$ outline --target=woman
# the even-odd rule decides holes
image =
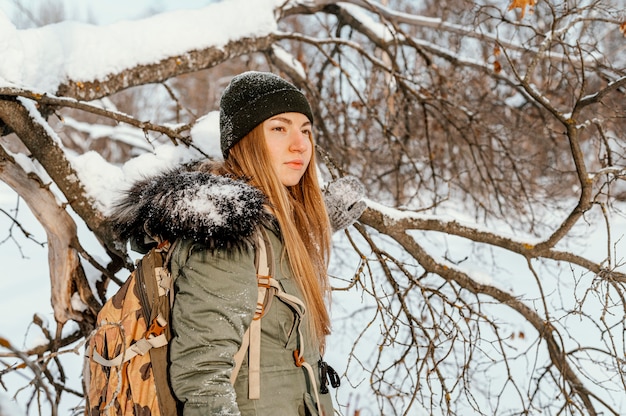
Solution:
[[[313,118],[309,102],[296,87],[274,74],[250,71],[235,77],[223,93],[220,104],[220,136],[224,161],[218,164],[207,162],[191,168],[182,168],[144,180],[133,187],[115,215],[123,238],[133,238],[146,232],[153,241],[176,241],[171,254],[171,269],[175,282],[175,299],[172,311],[173,337],[170,344],[170,378],[172,389],[183,407],[183,415],[331,415],[333,411],[330,396],[320,392],[321,383],[318,366],[331,328],[327,306],[331,292],[326,271],[330,251],[331,232],[347,227],[364,211],[363,188],[351,177],[334,183],[325,196],[318,185],[312,132]],[[264,230],[274,252],[273,275],[284,292],[302,302],[307,311],[302,318],[294,313],[294,306],[277,299],[272,302],[261,321],[260,362],[260,395],[252,394],[246,358],[232,385],[231,380],[236,354],[252,321],[257,304],[257,283],[254,240],[259,230]]]

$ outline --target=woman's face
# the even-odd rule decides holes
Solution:
[[[293,186],[299,183],[309,164],[312,156],[312,138],[311,124],[307,116],[296,112],[280,113],[268,119],[262,123],[263,130],[272,165],[282,184],[286,186]]]

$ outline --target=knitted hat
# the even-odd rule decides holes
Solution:
[[[234,77],[223,93],[220,103],[220,130],[221,148],[223,156],[227,158],[229,150],[239,141],[259,124],[271,117],[286,112],[297,112],[306,115],[312,123],[313,117],[310,105],[303,93],[290,83],[274,74],[265,72],[248,71]]]

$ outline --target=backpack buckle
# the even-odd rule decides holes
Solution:
[[[300,353],[299,349],[295,349],[293,353],[295,361],[295,365],[298,367],[302,367],[302,366],[305,362],[305,360],[303,356]]]
[[[147,329],[145,337],[147,339],[159,336],[164,333],[165,327],[168,324],[163,319],[160,314],[153,319],[149,328]]]

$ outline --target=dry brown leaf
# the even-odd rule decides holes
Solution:
[[[521,10],[521,15],[520,19],[523,19],[525,15],[526,9],[526,7],[529,7],[529,12],[532,13],[532,7],[536,4],[536,0],[512,0],[512,2],[507,11],[508,11],[512,10],[516,8],[520,8]]]

